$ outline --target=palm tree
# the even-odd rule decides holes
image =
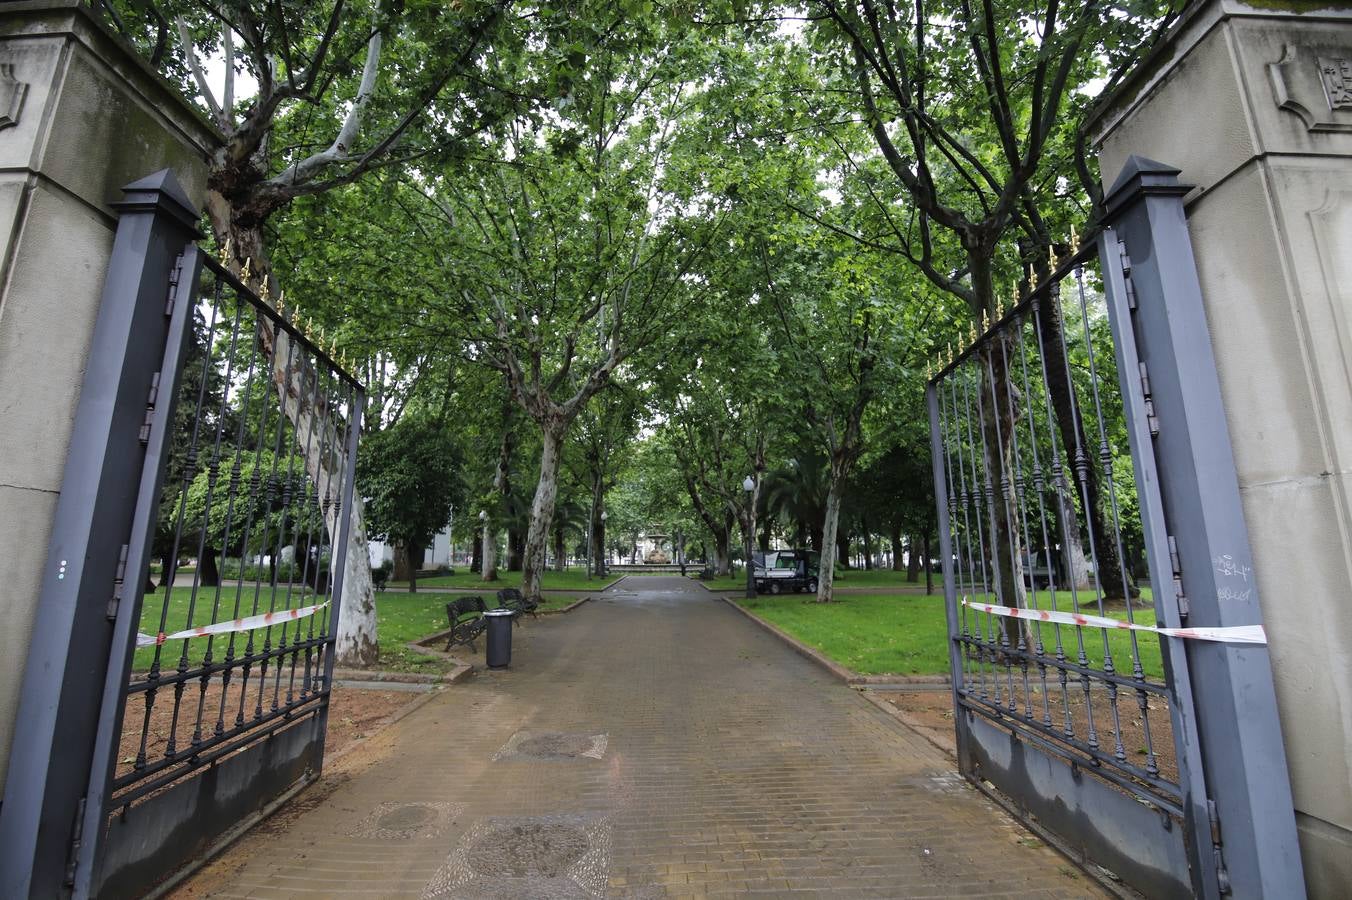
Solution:
[[[820,553],[827,495],[829,488],[830,472],[825,456],[810,454],[790,459],[785,467],[771,471],[765,476],[762,492],[767,513],[792,528],[794,541],[799,546],[809,542],[812,550]]]

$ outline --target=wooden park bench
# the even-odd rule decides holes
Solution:
[[[524,614],[530,614],[533,618],[538,617],[538,603],[526,599],[517,588],[505,588],[498,591],[497,595],[500,607],[511,610],[513,614],[513,621],[517,621]]]
[[[445,648],[448,652],[454,645],[467,645],[473,650],[477,650],[474,641],[487,625],[482,615],[486,607],[481,596],[465,596],[447,603],[446,608],[450,629],[448,640]]]

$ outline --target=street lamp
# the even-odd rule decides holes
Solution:
[[[482,536],[481,541],[480,572],[481,578],[487,578],[489,567],[488,562],[490,553],[494,552],[489,548],[489,538],[488,515],[487,510],[481,510],[478,515],[481,525]]]
[[[743,481],[742,486],[747,495],[747,516],[748,528],[746,553],[747,575],[746,599],[755,599],[754,566],[752,557],[754,536],[754,519],[753,494],[756,486],[755,482],[751,476],[747,476]]]
[[[599,517],[602,524],[600,544],[597,563],[597,575],[605,577],[608,559],[608,550],[606,544],[606,540],[605,523],[608,517],[606,511],[602,510]]]

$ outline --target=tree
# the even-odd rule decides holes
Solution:
[[[237,0],[222,4],[116,3],[104,7],[118,27],[151,48],[150,61],[199,99],[226,140],[213,154],[208,179],[207,212],[216,242],[245,281],[268,282],[272,297],[281,295],[266,250],[264,228],[268,218],[299,196],[319,193],[354,181],[377,167],[456,149],[490,125],[521,96],[494,86],[515,81],[518,56],[506,4],[469,2],[450,7],[333,3],[255,5]],[[376,662],[374,595],[365,555],[365,527],[359,498],[351,510],[343,596],[335,652],[340,662],[351,666]],[[312,415],[296,386],[311,376],[308,365],[287,366],[292,355],[286,334],[261,325],[260,342],[271,359],[279,400],[293,422],[323,423],[325,417]],[[219,53],[226,77],[219,99],[206,79],[200,57]],[[328,470],[341,462],[341,455],[306,460],[311,476],[331,482],[343,473]],[[257,86],[254,98],[235,98],[238,72],[246,72]],[[168,44],[168,21],[174,19],[179,42]],[[339,523],[329,514],[326,527],[336,536]],[[491,42],[500,53],[485,53]]]
[[[590,543],[586,552],[590,576],[605,553],[605,521],[601,517],[605,509],[605,496],[615,485],[619,468],[615,460],[616,451],[630,442],[637,432],[640,396],[632,386],[613,382],[597,394],[578,417],[572,451],[564,456],[575,481],[586,489],[589,495],[588,530]]]
[[[396,425],[370,437],[358,464],[358,486],[366,500],[366,510],[373,535],[405,547],[415,561],[431,540],[449,521],[452,507],[463,500],[464,493],[460,480],[459,450],[444,423],[406,417]],[[410,591],[416,592],[416,566],[410,565]]]
[[[700,294],[702,286],[685,278],[717,227],[718,199],[696,196],[681,183],[682,166],[675,158],[679,120],[689,112],[688,68],[704,49],[673,22],[640,17],[615,23],[603,42],[586,28],[576,36],[590,63],[547,119],[516,121],[496,160],[429,184],[429,210],[440,219],[444,257],[457,263],[440,312],[448,335],[468,342],[470,358],[501,372],[514,400],[536,426],[541,442],[540,467],[526,542],[523,593],[536,598],[557,492],[562,449],[575,419],[627,360],[663,334],[678,301]]]
[[[1142,46],[1157,38],[1171,19],[1167,3],[1146,4],[1099,2],[1029,8],[986,0],[920,3],[900,7],[867,0],[812,0],[826,21],[824,52],[835,54],[854,89],[852,96],[881,157],[879,161],[846,157],[873,197],[880,221],[878,229],[850,234],[867,245],[905,258],[939,289],[962,300],[973,322],[986,323],[999,319],[998,258],[1013,233],[1020,239],[1017,257],[1025,278],[1046,279],[1053,242],[1048,215],[1068,157],[1083,150],[1074,126],[1089,98],[1076,90],[1098,77],[1119,78]],[[1005,596],[1022,606],[1023,582],[1019,557],[997,536],[994,565]],[[1052,383],[1060,427],[1069,435],[1078,429],[1068,386]],[[1005,446],[1014,422],[992,412],[983,423],[991,447]],[[1002,533],[1014,519],[1013,496],[1003,492],[995,497],[993,524]],[[1005,391],[1004,353],[989,353],[993,392]],[[1090,498],[1086,514],[1103,524],[1096,472],[1085,486]],[[1055,309],[1042,316],[1047,338],[1053,337]],[[1061,349],[1058,339],[1045,345],[1053,360]],[[1115,555],[1100,561],[1108,568],[1121,567]],[[907,203],[904,209],[892,200],[899,188]],[[879,167],[892,178],[890,186],[879,180]]]
[[[889,296],[876,263],[829,235],[810,236],[801,225],[781,232],[759,246],[766,293],[777,314],[781,352],[792,359],[792,368],[806,375],[794,381],[797,403],[831,474],[823,514],[817,602],[831,602],[842,503],[848,480],[864,448],[864,416],[871,402],[901,367],[905,353],[898,335],[906,296]]]

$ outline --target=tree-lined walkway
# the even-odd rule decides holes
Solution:
[[[266,826],[188,887],[194,897],[652,897],[748,893],[847,896],[1095,896],[1099,893],[1064,861],[964,784],[929,743],[787,649],[688,578],[629,578],[572,614],[516,629],[513,669],[484,673],[456,686],[381,733],[368,751],[378,757],[302,815]]]

